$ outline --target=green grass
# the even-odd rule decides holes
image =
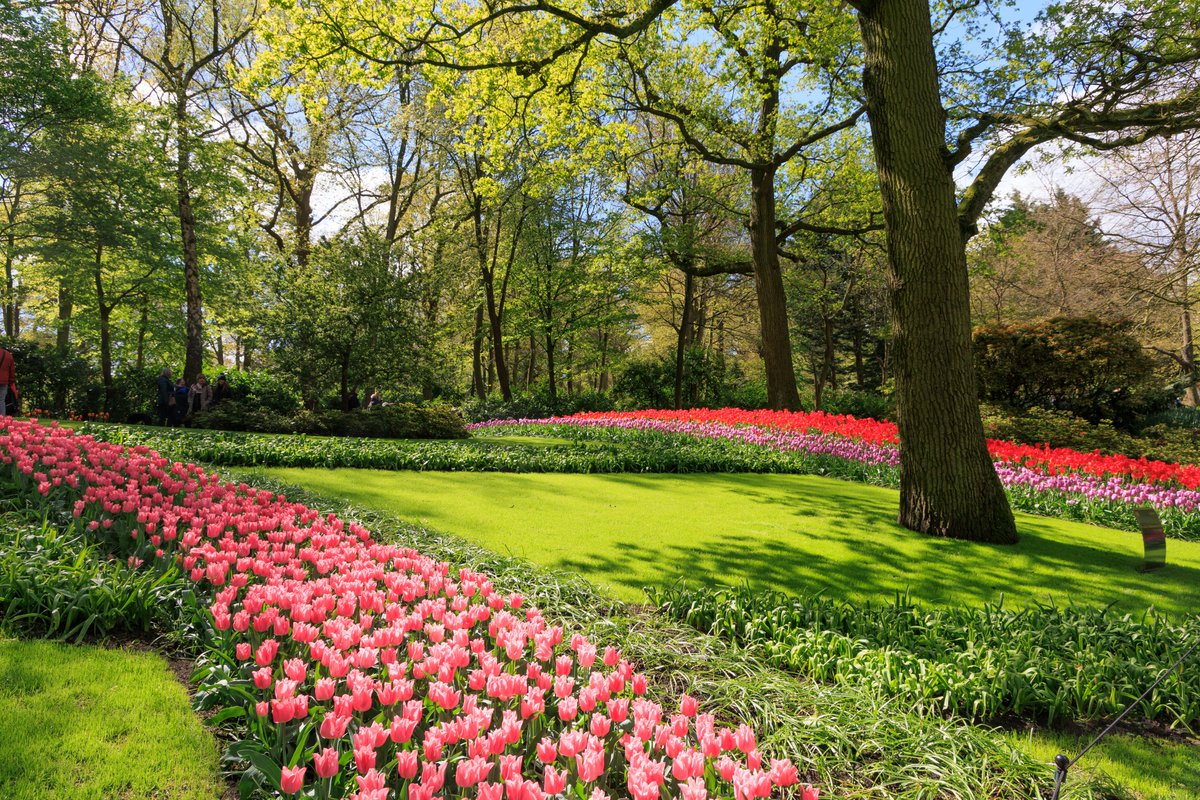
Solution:
[[[1111,734],[1085,755],[1078,765],[1069,772],[1061,800],[1069,800],[1078,794],[1071,789],[1080,782],[1085,773],[1103,773],[1141,800],[1193,800],[1200,795],[1200,750],[1194,742],[1172,741],[1128,734]],[[1036,733],[1013,732],[1008,734],[1009,741],[1036,759],[1051,764],[1055,755],[1062,752],[1073,758],[1094,738],[1092,734],[1080,735],[1040,731]]]
[[[92,647],[77,647],[52,643],[0,640],[0,763],[0,797],[10,800],[109,800],[220,798],[223,791],[216,744],[190,710],[186,692],[169,671],[162,658],[152,654]]]
[[[896,526],[897,491],[814,476],[744,474],[648,475],[501,474],[275,469],[269,475],[469,539],[495,552],[516,554],[543,565],[577,572],[625,601],[643,601],[642,586],[666,586],[678,579],[809,592],[821,589],[829,595],[855,601],[881,601],[908,589],[914,599],[933,604],[995,602],[1003,595],[1010,608],[1035,600],[1115,606],[1137,614],[1152,606],[1171,613],[1200,611],[1200,543],[1168,542],[1168,569],[1140,575],[1141,545],[1137,534],[1028,515],[1017,515],[1023,540],[1017,546],[993,546],[921,536]]]

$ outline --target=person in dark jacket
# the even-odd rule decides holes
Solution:
[[[173,423],[173,406],[174,392],[171,377],[171,369],[164,367],[156,381],[158,394],[157,399],[157,411],[160,424],[165,426]]]
[[[176,382],[174,389],[173,424],[177,426],[182,424],[184,419],[188,414],[188,406],[190,390],[186,382],[183,378],[179,378]]]
[[[231,398],[231,388],[228,382],[225,374],[221,374],[213,387],[211,405],[216,405],[223,401]]]

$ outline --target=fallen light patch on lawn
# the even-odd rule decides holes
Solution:
[[[1014,610],[1033,600],[1115,607],[1138,615],[1151,606],[1169,613],[1193,613],[1200,608],[1200,543],[1169,541],[1167,569],[1142,575],[1141,537],[1135,533],[1018,513],[1021,542],[1011,547],[933,538],[902,529],[895,521],[899,495],[895,490],[816,476],[755,474],[546,474],[395,472],[376,470],[271,469],[267,475],[465,538],[495,552],[515,554],[543,565],[576,572],[624,601],[644,602],[643,586],[665,587],[682,578],[691,582],[805,593],[823,591],[827,596],[858,602],[890,602],[898,591],[926,604],[978,604],[1003,601]]]

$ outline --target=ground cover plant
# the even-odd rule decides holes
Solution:
[[[732,586],[747,582],[755,589],[814,592],[853,602],[877,602],[908,591],[915,601],[932,604],[979,604],[1001,600],[1014,609],[1034,601],[1108,606],[1139,615],[1151,606],[1171,614],[1194,612],[1200,604],[1200,543],[1171,541],[1167,569],[1141,575],[1142,545],[1137,534],[1019,513],[1022,541],[1010,547],[973,545],[913,534],[895,523],[896,491],[817,476],[709,474],[688,475],[399,473],[386,471],[275,469],[266,472],[283,480],[458,535],[498,552],[510,552],[549,567],[573,571],[629,602],[645,602],[643,587],[669,588],[677,578]]]
[[[671,617],[756,652],[771,664],[826,682],[868,682],[902,701],[939,713],[952,712],[974,719],[1016,716],[1050,723],[1100,720],[1117,716],[1200,638],[1200,615],[1187,615],[1177,622],[1149,613],[1137,616],[1087,606],[1034,604],[1015,609],[989,603],[979,608],[921,606],[901,597],[891,604],[852,604],[812,595],[790,596],[748,588],[722,589],[681,585],[650,592],[653,603]],[[1188,664],[1169,673],[1163,683],[1135,708],[1135,717],[1193,728],[1200,720],[1200,674]]]
[[[611,792],[641,800],[668,795],[698,800],[713,794],[763,798],[799,783],[798,771],[787,758],[765,760],[751,727],[724,728],[685,695],[674,711],[646,698],[647,680],[611,645],[602,650],[580,634],[566,635],[516,593],[501,594],[485,573],[451,568],[410,548],[377,543],[365,527],[245,485],[224,484],[195,466],[171,461],[143,448],[126,449],[58,428],[5,419],[0,461],[23,495],[50,511],[68,509],[103,546],[132,565],[163,570],[178,562],[200,592],[211,597],[209,644],[200,670],[202,703],[224,707],[215,720],[242,724],[248,733],[225,757],[249,763],[242,786],[292,793],[384,799],[404,791],[409,799],[437,797],[453,779],[455,796],[537,800],[565,792],[602,799]]]
[[[226,787],[221,777],[216,744],[189,707],[187,694],[160,655],[94,646],[70,646],[49,642],[0,639],[0,752],[0,795],[9,800],[107,800],[111,798],[170,798],[174,800],[216,800]]]

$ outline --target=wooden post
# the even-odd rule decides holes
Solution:
[[[1166,563],[1166,553],[1165,532],[1159,514],[1152,508],[1145,507],[1133,509],[1142,534],[1144,547],[1145,561],[1141,571],[1148,571],[1164,567]]]

